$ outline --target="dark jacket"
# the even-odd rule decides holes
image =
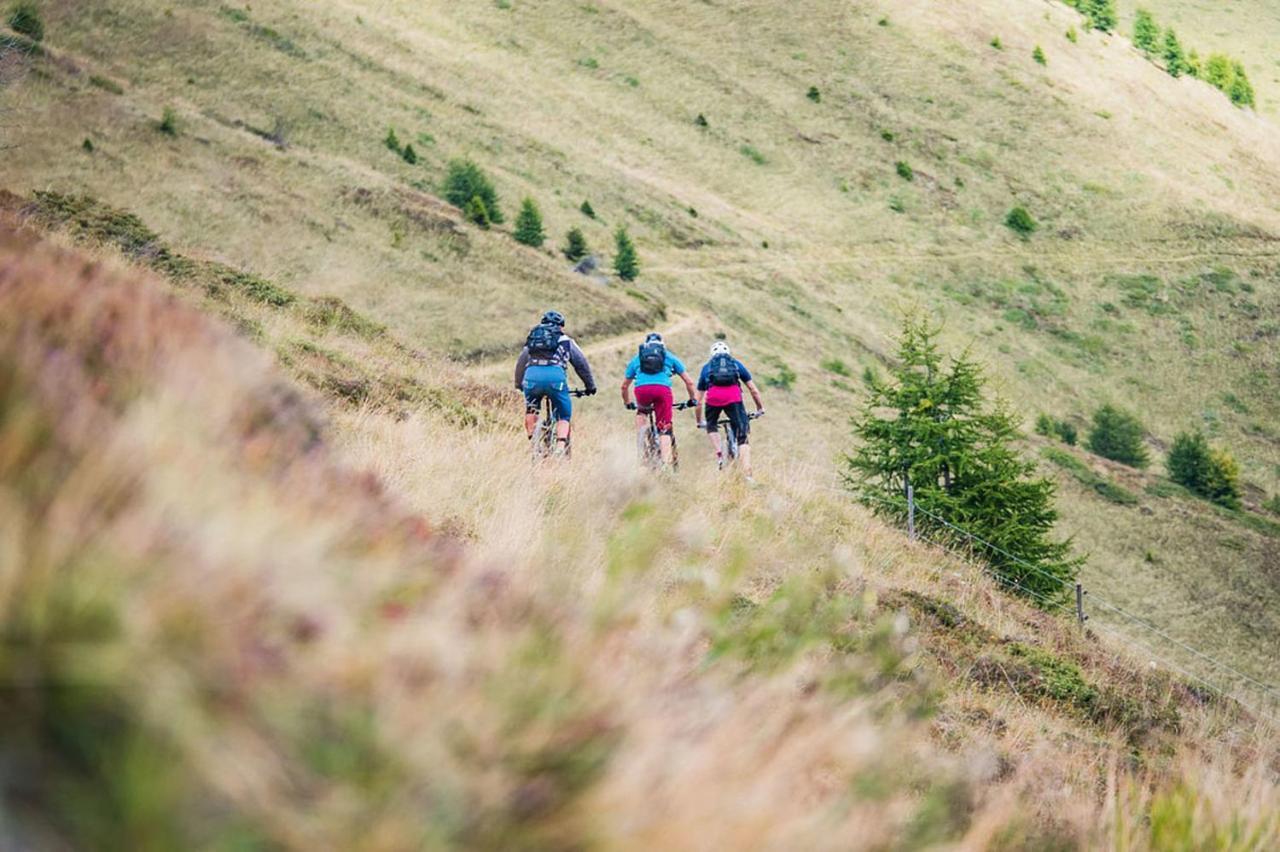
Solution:
[[[516,389],[522,390],[525,371],[530,366],[557,366],[563,369],[571,365],[584,384],[584,390],[595,391],[596,385],[593,374],[585,355],[576,342],[566,335],[561,335],[558,347],[554,355],[549,360],[531,359],[528,347],[524,347],[516,363],[514,381]]]

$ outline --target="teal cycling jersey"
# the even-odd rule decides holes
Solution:
[[[669,351],[666,351],[663,369],[659,373],[651,374],[641,372],[639,356],[633,356],[626,369],[625,378],[629,380],[633,380],[636,387],[659,385],[670,387],[672,383],[672,376],[685,373],[686,368],[682,361]]]

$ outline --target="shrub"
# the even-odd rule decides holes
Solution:
[[[709,123],[705,116],[700,112],[695,119],[695,125],[701,128],[707,128],[709,125]]]
[[[1005,219],[1005,225],[1025,239],[1038,229],[1038,224],[1027,210],[1020,206],[1015,206],[1008,213]]]
[[[82,149],[88,153],[92,153],[96,150],[94,144],[90,138],[86,137],[82,143]]]
[[[786,364],[780,361],[778,363],[778,372],[764,378],[764,383],[768,386],[784,390],[791,390],[798,375]]]
[[[895,169],[898,176],[908,181],[914,181],[914,170],[909,164],[904,161],[898,161],[895,165]]]
[[[1140,8],[1136,11],[1133,28],[1133,42],[1135,46],[1149,56],[1156,52],[1160,31],[1154,19],[1148,10]]]
[[[406,144],[401,154],[403,160],[410,165],[416,165],[418,162],[418,157],[415,150],[411,144]]]
[[[852,373],[847,365],[841,359],[835,358],[831,358],[824,360],[821,364],[822,368],[839,376],[848,377],[852,375]]]
[[[163,134],[173,137],[178,136],[178,120],[176,112],[170,107],[166,107],[160,120],[157,125],[157,129]]]
[[[1050,538],[1057,514],[1053,504],[1055,485],[1051,479],[1032,476],[1036,466],[1016,453],[1017,422],[1005,404],[986,402],[981,368],[965,354],[946,364],[937,344],[938,329],[921,320],[907,318],[900,340],[897,363],[889,380],[874,382],[862,411],[853,420],[859,446],[846,458],[848,483],[860,500],[877,512],[901,518],[905,515],[904,487],[910,482],[921,510],[963,528],[994,547],[975,542],[995,576],[1008,587],[1051,607],[1061,604],[1082,560],[1070,556],[1070,543]],[[946,532],[926,515],[918,518],[923,529]]]
[[[478,195],[471,198],[464,207],[464,214],[467,219],[483,229],[488,229],[493,221],[489,210],[482,197]]]
[[[821,94],[819,89],[815,86],[810,86],[805,96],[811,101],[818,104],[821,100]]]
[[[993,48],[997,50],[1003,50],[1002,40],[997,36],[992,38],[989,44]]]
[[[1115,28],[1118,19],[1115,0],[1084,0],[1082,8],[1090,24],[1094,28],[1104,32],[1109,32]]]
[[[566,236],[566,243],[561,251],[568,260],[575,263],[587,255],[589,250],[584,236],[581,230],[575,227],[569,230]]]
[[[1171,479],[1195,493],[1218,504],[1234,509],[1240,508],[1239,468],[1233,457],[1227,451],[1211,449],[1203,433],[1196,431],[1177,435],[1165,463]]]
[[[1165,30],[1162,51],[1162,56],[1166,71],[1174,77],[1179,77],[1186,69],[1186,59],[1181,45],[1173,28],[1171,27]]]
[[[384,140],[384,145],[391,151],[397,154],[401,154],[402,150],[401,144],[395,131],[394,128],[389,128],[387,135]]]
[[[594,219],[596,218],[596,213],[590,202],[588,200],[584,200],[579,208],[581,213],[589,218]]]
[[[540,212],[532,198],[525,198],[522,202],[521,208],[515,222],[514,238],[519,243],[533,247],[541,247],[545,241],[545,233]]]
[[[1047,65],[1047,59],[1042,48],[1038,45],[1036,45],[1031,56],[1035,62],[1043,66]]]
[[[1078,431],[1075,426],[1063,420],[1057,420],[1043,413],[1038,416],[1035,426],[1036,433],[1047,437],[1057,437],[1070,446],[1076,445],[1078,437]]]
[[[487,213],[489,222],[500,224],[505,220],[501,213],[496,192],[488,176],[472,161],[465,159],[450,161],[443,186],[443,193],[447,201],[457,207],[466,208],[474,198],[480,198]]]
[[[1219,53],[1211,54],[1204,67],[1204,79],[1212,85],[1225,92],[1231,84],[1234,73],[1231,61],[1227,56]]]
[[[614,267],[617,274],[623,281],[631,281],[638,277],[639,271],[639,266],[637,254],[634,245],[625,228],[621,226],[615,231],[615,256]]]
[[[1239,61],[1235,61],[1232,66],[1233,74],[1227,93],[1233,103],[1239,106],[1252,108],[1256,106],[1254,89],[1247,77],[1246,70]]]
[[[1077,29],[1072,25],[1066,32],[1066,37],[1072,44],[1078,43],[1078,34]]]
[[[1187,54],[1183,69],[1189,76],[1199,79],[1203,79],[1205,72],[1201,58],[1196,50],[1191,49]]]
[[[42,41],[44,36],[44,26],[37,4],[32,0],[20,0],[12,8],[7,20],[8,26],[14,31],[29,38],[36,43]]]
[[[1101,407],[1095,413],[1086,448],[1098,455],[1137,468],[1145,468],[1149,462],[1149,454],[1143,442],[1143,428],[1138,418],[1109,404]]]

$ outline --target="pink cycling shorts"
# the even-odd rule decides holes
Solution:
[[[654,408],[656,426],[659,432],[665,432],[671,429],[673,421],[673,396],[671,388],[665,385],[643,385],[635,388],[635,398],[638,406],[642,408]]]

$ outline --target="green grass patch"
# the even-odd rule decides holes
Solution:
[[[113,80],[99,75],[91,75],[88,81],[91,86],[95,87],[114,95],[124,95],[124,88]]]
[[[386,327],[356,312],[340,299],[333,297],[322,297],[308,300],[302,312],[306,320],[314,327],[352,334],[365,339],[372,339],[382,336],[386,331]]]
[[[1135,505],[1140,502],[1138,496],[1104,477],[1097,474],[1073,454],[1054,447],[1046,447],[1041,452],[1044,457],[1065,470],[1080,483],[1090,488],[1102,498],[1119,505]]]

